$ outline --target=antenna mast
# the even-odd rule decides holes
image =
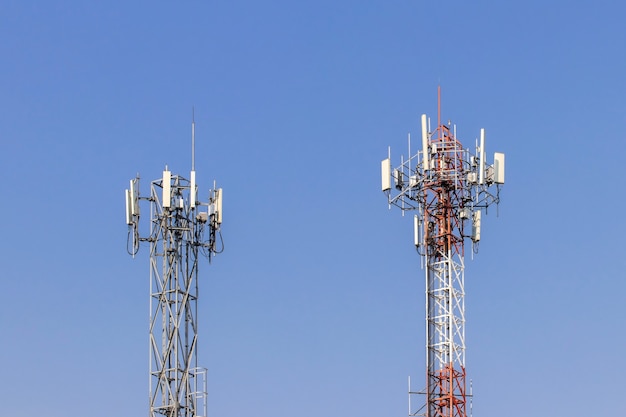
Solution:
[[[162,178],[152,181],[149,196],[142,196],[139,191],[139,176],[130,181],[130,189],[126,190],[126,220],[129,231],[127,249],[133,257],[138,251],[140,242],[148,242],[150,247],[150,266],[149,407],[150,417],[206,417],[206,369],[198,366],[197,351],[198,335],[197,312],[199,256],[203,255],[209,259],[223,250],[220,228],[222,220],[222,189],[210,189],[208,202],[197,201],[194,160],[195,122],[192,121],[192,169],[190,179],[174,174],[166,166]],[[150,233],[142,237],[139,231],[140,203],[150,205]]]
[[[192,153],[191,151],[192,157],[192,164],[191,168],[192,172],[195,172],[195,110],[192,106]]]
[[[499,189],[504,182],[504,154],[495,152],[493,164],[488,165],[485,160],[484,129],[481,129],[481,144],[474,153],[464,148],[456,136],[456,129],[441,123],[441,111],[440,88],[438,88],[437,125],[434,131],[430,131],[428,117],[422,114],[422,149],[401,159],[401,165],[392,170],[390,156],[381,162],[382,190],[387,196],[389,204],[414,213],[414,246],[424,262],[426,293],[426,388],[414,393],[409,385],[409,403],[412,394],[423,394],[427,397],[424,405],[415,411],[409,408],[409,416],[444,417],[467,417],[467,398],[466,387],[465,348],[465,293],[464,270],[465,242],[468,237],[476,250],[480,239],[481,213],[492,204],[499,204]]]

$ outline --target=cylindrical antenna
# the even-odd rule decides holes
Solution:
[[[192,171],[195,171],[195,114],[195,110],[192,106],[192,167]]]
[[[485,150],[485,130],[483,127],[480,131],[480,146],[479,159],[480,157],[479,164],[479,184],[483,184],[484,180],[485,168],[485,159],[486,155]]]

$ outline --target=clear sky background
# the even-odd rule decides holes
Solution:
[[[380,187],[380,163],[391,145],[395,164],[406,150],[406,133],[419,133],[419,114],[436,115],[437,85],[442,85],[443,117],[456,123],[458,136],[469,148],[483,126],[487,131],[487,151],[506,152],[507,170],[500,209],[484,218],[480,253],[466,264],[467,370],[474,387],[475,417],[626,415],[626,405],[621,399],[626,388],[624,171],[626,96],[626,6],[616,1],[249,1],[52,1],[4,0],[0,5],[0,164],[4,180],[0,284],[2,417],[139,416],[148,414],[148,252],[145,246],[134,260],[127,255],[123,191],[138,171],[143,178],[143,193],[166,165],[183,176],[190,170],[190,113],[195,105],[198,183],[207,192],[214,179],[224,188],[224,253],[201,267],[199,362],[209,368],[209,415],[219,417],[329,416],[398,417],[407,415],[407,375],[419,390],[424,380],[424,277],[412,244],[412,221],[389,209]]]

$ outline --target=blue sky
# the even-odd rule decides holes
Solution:
[[[207,190],[215,179],[225,190],[223,231],[226,249],[211,266],[202,264],[199,361],[209,369],[209,414],[213,416],[346,416],[375,417],[407,415],[406,378],[424,380],[423,274],[411,244],[412,220],[388,209],[380,187],[380,163],[390,145],[398,163],[408,132],[418,133],[420,113],[436,114],[436,86],[443,86],[443,117],[456,123],[459,138],[470,147],[482,126],[487,129],[487,149],[507,153],[507,178],[498,215],[492,211],[484,221],[479,255],[466,266],[467,368],[474,387],[475,416],[586,415],[626,415],[626,405],[617,400],[624,390],[625,313],[623,184],[626,59],[625,5],[602,1],[463,2],[459,1],[324,1],[43,2],[5,0],[0,6],[0,162],[5,180],[0,313],[3,414],[14,416],[147,416],[148,350],[148,254],[145,247],[133,261],[126,253],[123,190],[138,171],[145,191],[166,165],[184,176],[190,169],[190,110],[195,106],[198,183]]]

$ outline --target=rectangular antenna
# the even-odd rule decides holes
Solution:
[[[196,200],[196,172],[192,169],[190,176],[190,206],[192,209],[195,208]]]
[[[126,211],[126,224],[128,225],[132,225],[132,221],[131,206],[133,203],[133,199],[131,195],[131,190],[127,189],[125,191]],[[132,185],[132,180],[131,183]]]
[[[163,188],[162,199],[162,208],[169,208],[171,204],[171,171],[165,170],[163,173],[162,190]]]
[[[381,179],[382,183],[381,186],[383,191],[387,191],[391,189],[391,162],[389,158],[382,160],[381,165]]]
[[[479,162],[480,166],[479,173],[479,184],[484,184],[485,166],[485,130],[483,127],[480,132],[480,149]]]
[[[216,216],[216,223],[221,225],[222,221],[222,202],[223,192],[222,188],[218,188],[215,192],[215,196]]]
[[[423,163],[424,161],[423,168],[425,170],[430,170],[430,156],[428,150],[428,123],[426,114],[422,114],[421,118],[422,132],[422,136],[423,158]]]
[[[130,183],[130,187],[129,191],[130,195],[130,212],[133,216],[137,214],[136,209],[136,197],[135,184],[135,180],[131,178]]]
[[[475,242],[476,242],[480,241],[481,227],[481,212],[482,211],[478,210],[473,213],[472,224],[472,234],[471,239]]]
[[[505,157],[504,153],[500,153],[496,152],[494,155],[494,182],[498,184],[504,184],[505,178]]]
[[[401,170],[399,169],[394,169],[393,174],[395,186],[396,189],[401,190],[404,184],[403,183],[403,174]]]

